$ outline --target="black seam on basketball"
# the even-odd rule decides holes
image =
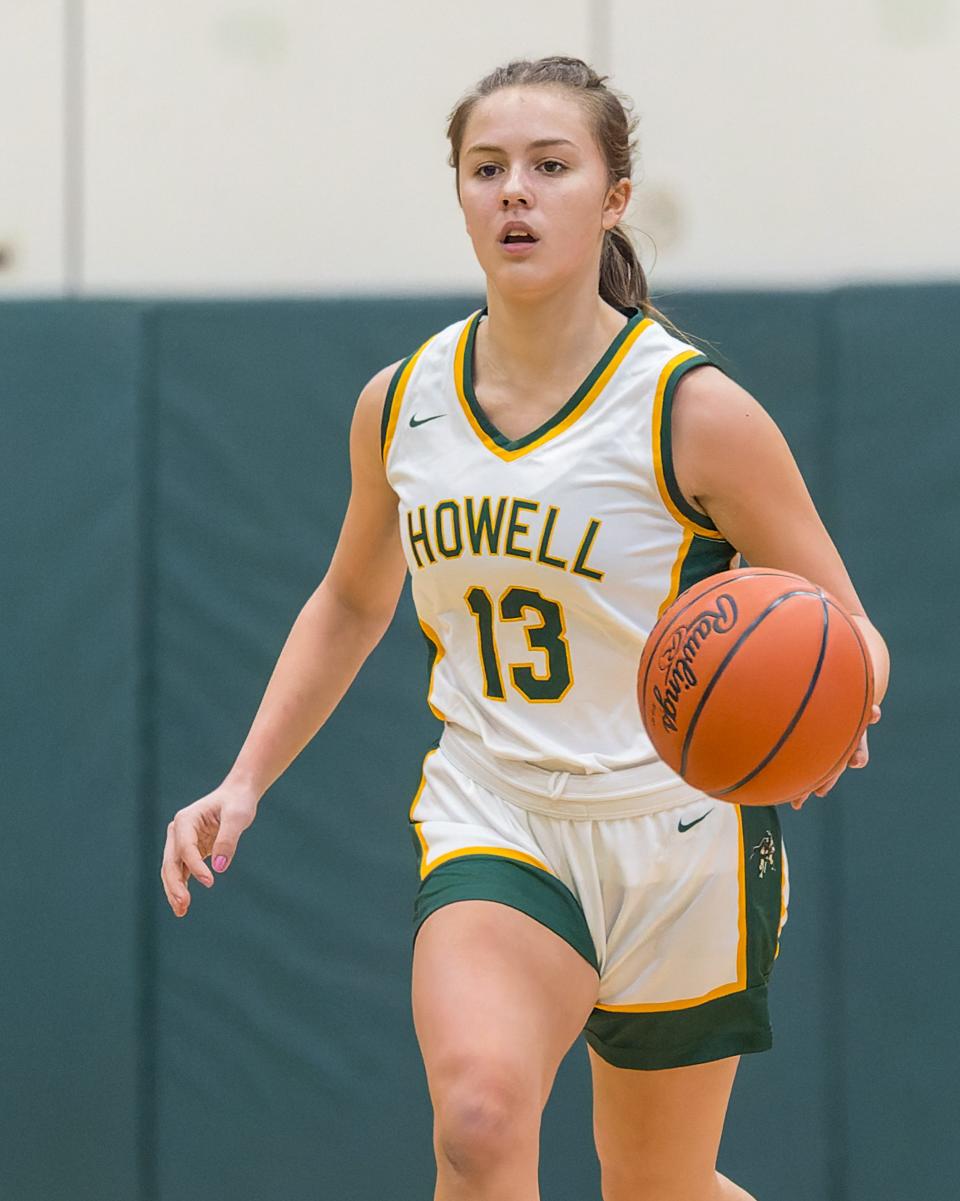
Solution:
[[[779,572],[771,570],[759,570],[738,576],[735,580],[727,579],[714,585],[691,600],[675,614],[671,624],[660,635],[650,655],[642,686],[641,694],[645,699],[647,679],[657,651],[666,634],[668,629],[672,629],[675,621],[692,606],[701,602],[718,589],[735,586],[739,580],[763,577],[776,577],[796,580],[801,578],[792,573]],[[673,603],[677,603],[678,598]]]
[[[713,676],[703,691],[689,723],[683,743],[678,774],[685,778],[685,773],[690,742],[703,709],[718,681],[743,643],[767,616],[788,599],[798,595],[819,595],[808,590],[797,590],[792,592],[784,593],[774,599],[750,624],[741,634],[718,666]]]
[[[821,646],[817,662],[806,692],[795,714],[774,746],[760,762],[745,776],[735,784],[710,794],[717,797],[725,796],[744,786],[768,765],[783,746],[798,723],[810,700],[822,670],[828,640],[829,618],[827,603],[821,593],[821,604],[823,608],[823,625]]]

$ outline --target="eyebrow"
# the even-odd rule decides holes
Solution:
[[[533,141],[528,145],[528,149],[541,148],[557,145],[561,145],[576,146],[573,142],[567,139],[561,138],[546,138]],[[478,144],[471,147],[466,154],[477,153],[504,153],[503,148],[498,146],[482,144]]]

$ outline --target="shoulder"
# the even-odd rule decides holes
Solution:
[[[384,415],[387,408],[387,401],[394,379],[405,360],[401,359],[385,366],[368,379],[362,388],[356,401],[351,429],[351,444],[355,457],[370,463],[379,462],[381,455]]]
[[[704,444],[707,449],[735,441],[756,427],[765,428],[774,424],[771,417],[752,394],[718,368],[708,363],[700,363],[678,380],[673,402],[673,421],[675,434],[687,435],[698,445]]]
[[[369,419],[371,415],[375,414],[378,421],[380,416],[393,380],[405,360],[400,359],[383,367],[367,380],[360,392],[356,404],[356,413]]]
[[[712,495],[722,481],[754,472],[760,462],[780,461],[785,465],[790,455],[781,431],[767,411],[750,392],[715,366],[706,363],[687,373],[678,381],[673,401],[672,426],[674,463],[678,479],[685,494],[703,497]]]

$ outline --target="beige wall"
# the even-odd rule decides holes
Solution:
[[[63,6],[55,0],[0,0],[0,294],[30,290],[59,292],[64,274],[64,205]]]
[[[483,286],[457,208],[444,135],[445,116],[463,89],[495,64],[512,56],[562,52],[588,56],[634,99],[641,118],[637,201],[631,221],[655,285],[816,285],[848,279],[957,277],[960,273],[958,111],[960,96],[960,0],[810,0],[802,6],[747,0],[667,5],[636,0],[532,0],[505,13],[424,0],[84,0],[82,45],[72,50],[83,69],[82,107],[63,104],[64,8],[63,0],[0,0],[5,63],[0,81],[0,242],[12,246],[12,266],[0,269],[0,293],[59,293],[78,281],[86,294],[222,294],[453,290]],[[77,188],[63,188],[64,146],[82,112],[81,177]],[[72,218],[83,237],[64,239]]]

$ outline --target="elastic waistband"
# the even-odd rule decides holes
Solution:
[[[586,820],[637,816],[674,808],[704,797],[704,793],[688,785],[660,760],[610,772],[581,775],[563,771],[549,771],[524,761],[499,759],[488,752],[481,739],[470,731],[447,724],[439,742],[439,750],[449,762],[474,781],[527,810],[549,816]]]

